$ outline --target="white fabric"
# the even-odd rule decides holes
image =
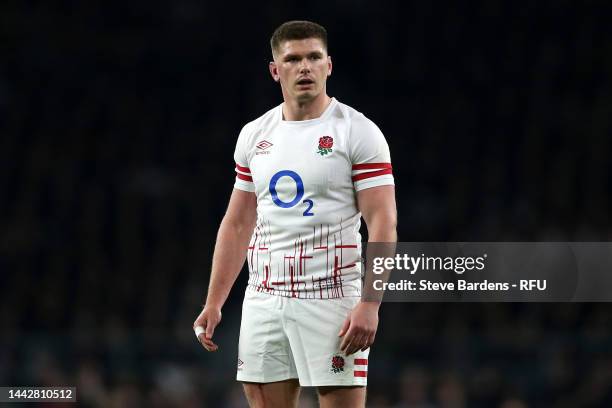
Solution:
[[[196,326],[194,330],[196,338],[198,338],[200,334],[206,333],[205,332],[205,330],[203,326]]]
[[[282,104],[245,126],[240,133],[235,150],[236,172],[235,189],[256,193],[257,199],[257,225],[250,243],[247,258],[250,273],[249,287],[275,295],[304,298],[334,298],[361,295],[361,257],[360,214],[357,208],[355,192],[367,188],[394,184],[389,148],[379,128],[362,114],[333,99],[320,118],[301,121],[282,121]],[[333,144],[330,151],[319,150],[320,139],[325,136],[331,137]]]
[[[298,378],[301,386],[336,386],[367,385],[367,361],[369,349],[347,356],[339,350],[341,338],[337,336],[348,314],[360,299],[352,297],[333,299],[299,299],[276,296],[253,290],[247,290],[243,304],[238,356],[237,381],[266,383]]]

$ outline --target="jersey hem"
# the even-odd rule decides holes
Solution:
[[[245,291],[266,294],[271,296],[275,296],[299,299],[312,300],[325,300],[346,298],[361,297],[361,289],[353,286],[343,286],[342,291],[343,295],[339,296],[321,297],[314,297],[313,295],[319,294],[320,290],[303,291],[295,292],[279,290],[266,290],[264,287],[247,284]],[[333,289],[338,291],[339,289]]]

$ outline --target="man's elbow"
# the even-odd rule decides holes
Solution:
[[[387,237],[396,236],[397,222],[397,211],[385,211],[383,212],[378,212],[368,219],[365,219],[368,230],[370,235],[383,236]]]
[[[255,227],[256,222],[256,218],[246,217],[233,217],[226,215],[222,221],[222,226],[230,230],[235,234],[241,235],[242,234],[251,234]]]

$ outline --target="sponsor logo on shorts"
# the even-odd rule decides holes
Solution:
[[[242,370],[242,367],[244,363],[239,357],[237,361],[237,366],[239,371]]]
[[[331,371],[334,373],[339,373],[344,371],[345,361],[343,357],[339,355],[336,355],[332,357],[331,362]]]

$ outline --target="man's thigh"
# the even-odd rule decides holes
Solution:
[[[283,304],[287,301],[282,297],[246,290],[243,306],[238,350],[237,373],[236,379],[241,382],[256,383],[271,383],[298,378],[291,350],[289,341],[284,331],[282,317]]]
[[[251,408],[286,408],[292,408],[297,406],[300,389],[298,380],[294,379],[268,383],[259,383],[243,382],[244,391]]]
[[[317,389],[321,408],[330,408],[334,407],[343,408],[361,408],[365,407],[366,397],[366,386],[351,386],[349,387],[318,387]]]
[[[290,344],[297,375],[302,386],[317,387],[336,387],[367,386],[367,369],[369,349],[347,356],[340,349],[342,338],[337,336],[346,318],[361,298],[322,299],[290,299],[285,330]]]

